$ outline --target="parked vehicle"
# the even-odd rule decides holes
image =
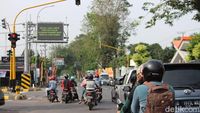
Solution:
[[[200,103],[200,63],[188,63],[184,64],[166,64],[164,65],[166,71],[163,77],[163,82],[172,85],[175,91],[175,113],[184,113],[190,111],[190,113],[200,113],[199,109]],[[168,110],[172,110],[172,108],[168,108]]]
[[[4,94],[2,90],[1,89],[0,87],[0,106],[4,105],[5,103]]]

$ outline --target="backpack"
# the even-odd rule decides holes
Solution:
[[[174,113],[175,109],[174,111],[174,95],[172,91],[170,91],[169,86],[168,84],[156,85],[153,84],[149,82],[144,82],[144,85],[148,86],[149,90],[148,91],[147,99],[146,108],[144,113]],[[170,108],[173,110],[168,110]]]
[[[66,80],[65,78],[64,83],[64,89],[68,89],[69,88],[69,84],[68,86],[69,83],[69,80],[68,79]]]

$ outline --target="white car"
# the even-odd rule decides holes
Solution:
[[[128,74],[124,76],[123,80],[123,84],[118,85],[114,85],[116,86],[112,89],[111,93],[112,99],[114,99],[118,98],[123,101],[126,99],[129,93],[129,90],[132,84],[131,85],[130,80],[131,76],[136,76],[136,69],[132,69]],[[118,97],[113,97],[113,96],[117,96]],[[113,100],[111,101],[115,101],[117,100]]]

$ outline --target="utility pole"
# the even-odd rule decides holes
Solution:
[[[28,67],[29,67],[28,64],[29,64],[28,57],[28,22],[26,22],[25,25],[25,44],[24,57],[24,73],[28,73],[29,72]]]

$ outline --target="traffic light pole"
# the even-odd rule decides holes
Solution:
[[[10,39],[12,38],[8,39],[11,41],[11,45],[12,53],[10,60],[10,82],[12,82],[12,86],[15,86],[16,72],[16,63],[15,59],[16,61],[15,56],[15,47],[12,47],[12,41]],[[13,24],[13,34],[17,33],[16,32],[16,25],[15,27],[16,23],[17,17],[23,12],[29,9],[35,8],[43,6],[52,4],[60,2],[63,2],[67,0],[56,0],[58,1],[44,3],[39,5],[34,6],[25,8],[23,9],[15,16]],[[26,65],[24,70],[26,73],[28,69],[27,68],[27,63],[29,62],[26,62],[25,65]],[[26,40],[28,40],[27,38],[26,36]],[[12,89],[15,90],[15,88]],[[28,28],[27,26],[26,29]],[[28,48],[27,46],[26,49]],[[28,52],[27,49],[26,51]],[[16,42],[15,43],[16,45]]]

